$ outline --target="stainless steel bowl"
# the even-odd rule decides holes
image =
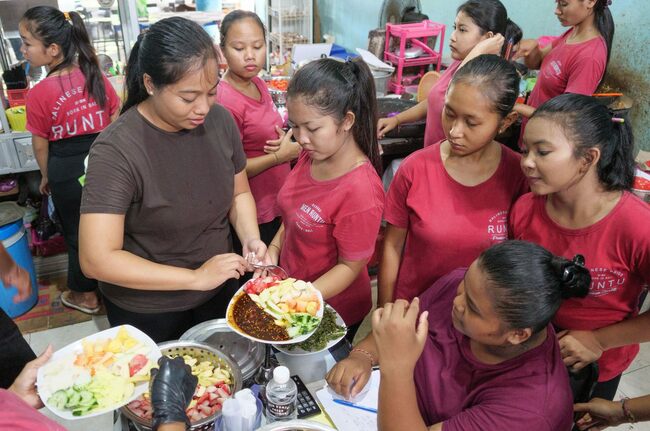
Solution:
[[[191,355],[200,361],[209,361],[227,370],[231,373],[232,379],[231,390],[233,394],[242,389],[243,381],[240,369],[236,362],[227,354],[206,344],[192,341],[181,341],[179,340],[160,343],[158,345],[163,355]],[[122,414],[132,421],[136,429],[143,431],[149,431],[153,428],[151,422],[143,419],[134,414],[127,406],[122,406],[120,410]],[[195,431],[209,431],[214,430],[214,421],[222,414],[218,412],[200,421],[192,423],[190,430]]]
[[[252,378],[260,367],[264,362],[265,348],[263,344],[251,340],[243,337],[233,331],[228,325],[226,319],[214,319],[199,324],[187,330],[180,338],[180,340],[194,341],[206,344],[220,351],[230,355],[234,359],[238,365],[242,374],[243,380],[245,382]]]

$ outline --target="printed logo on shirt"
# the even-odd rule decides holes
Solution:
[[[508,230],[507,226],[508,218],[508,212],[506,209],[505,211],[501,211],[489,218],[487,228],[487,232],[490,240],[497,242],[505,241],[508,236]]]
[[[550,64],[551,68],[552,68],[556,75],[560,75],[562,71],[561,68],[561,62],[557,60],[553,60]]]
[[[312,232],[316,229],[323,228],[325,221],[322,217],[322,209],[315,203],[307,204],[303,203],[296,212],[296,226],[304,232]]]
[[[84,86],[78,86],[63,93],[56,101],[51,113],[52,120],[56,121],[66,101],[72,97],[78,98],[74,102],[73,106],[65,111],[65,116],[66,120],[64,124],[56,124],[51,127],[52,136],[52,140],[58,140],[64,137],[70,137],[79,134],[88,134],[103,129],[105,125],[104,124],[103,110],[97,110],[97,103],[94,101],[90,101],[84,96]]]
[[[592,278],[592,282],[590,288],[589,295],[596,297],[607,295],[617,292],[617,290],[625,284],[626,280],[625,276],[622,272],[606,268],[590,268],[590,273]]]

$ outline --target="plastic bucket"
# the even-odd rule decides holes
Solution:
[[[222,0],[196,0],[196,10],[199,11],[220,12],[222,9]]]
[[[7,119],[12,130],[16,132],[25,131],[27,122],[26,117],[26,110],[24,105],[19,106],[11,107],[5,111],[6,113]]]
[[[32,308],[36,304],[38,297],[38,285],[32,257],[30,252],[22,218],[0,227],[0,240],[5,248],[19,266],[26,270],[30,275],[32,286],[32,291],[30,296],[25,300],[18,303],[14,303],[13,298],[17,293],[17,289],[13,287],[6,288],[0,281],[0,307],[12,318],[22,315]]]
[[[373,70],[372,73],[374,80],[376,92],[376,97],[384,97],[388,92],[388,84],[392,74],[392,72],[380,71]]]

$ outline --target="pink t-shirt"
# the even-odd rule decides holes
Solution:
[[[552,42],[552,49],[545,57],[542,62],[536,84],[528,100],[528,105],[536,108],[552,98],[565,93],[574,93],[588,95],[593,94],[604,74],[607,60],[607,47],[605,41],[602,37],[597,37],[581,43],[567,45],[566,40],[573,31],[573,27],[567,31],[559,38]]]
[[[65,431],[65,428],[40,413],[35,409],[30,406],[12,392],[4,389],[0,389],[0,430],[25,431]]]
[[[484,250],[494,244],[506,240],[508,236],[507,227],[508,213],[513,203],[529,189],[520,168],[520,155],[501,145],[502,154],[499,166],[491,178],[478,185],[469,188],[457,182],[448,173],[441,159],[441,144],[437,144],[415,152],[405,159],[398,170],[387,194],[385,218],[390,224],[408,231],[394,292],[394,298],[412,299],[430,286],[439,278],[455,268],[469,265]]]
[[[282,127],[283,121],[275,105],[263,80],[256,76],[252,81],[257,87],[261,96],[259,101],[240,93],[223,79],[218,84],[216,100],[230,111],[238,127],[244,150],[248,159],[265,155],[264,148],[267,140],[274,140],[279,138],[275,126]],[[270,168],[249,179],[250,188],[256,203],[258,223],[267,223],[278,217],[280,213],[277,203],[277,194],[290,171],[290,163],[284,163]]]
[[[461,63],[460,61],[454,61],[445,71],[431,89],[428,94],[427,99],[428,104],[427,109],[426,123],[424,141],[424,147],[432,145],[446,138],[445,137],[441,119],[445,101],[445,96],[449,85],[454,75],[458,69]]]
[[[278,199],[285,230],[285,235],[279,264],[287,270],[290,276],[307,281],[314,281],[335,266],[339,258],[351,261],[369,259],[373,253],[380,225],[384,203],[384,193],[381,181],[372,165],[368,161],[334,180],[318,181],[311,176],[311,159],[303,153],[279,193]],[[372,302],[369,277],[366,270],[362,270],[358,277],[343,291],[326,301],[343,317],[347,325],[353,325],[361,321],[371,309]]]
[[[465,274],[465,269],[457,269],[440,279],[421,295],[421,310],[429,310],[429,335],[414,372],[419,409],[427,426],[443,422],[443,431],[493,430],[569,431],[572,426],[572,396],[568,376],[552,326],[548,324],[546,341],[519,356],[492,366],[478,361],[471,350],[469,339],[454,328],[451,317],[452,305],[458,286]]]
[[[547,101],[562,94],[569,93],[592,95],[597,88],[605,72],[607,61],[607,48],[605,40],[600,36],[581,43],[567,45],[566,41],[574,28],[567,30],[563,35],[552,42],[552,48],[542,61],[535,86],[527,101],[527,105],[537,108]],[[528,119],[523,118],[519,145],[523,148],[522,143],[524,132]]]
[[[106,77],[103,77],[106,96],[105,108],[101,108],[93,98],[89,98],[85,90],[86,80],[80,69],[74,69],[70,74],[58,76],[47,77],[28,92],[26,104],[27,128],[32,134],[42,137],[50,141],[55,141],[76,136],[100,133],[110,122],[110,117],[119,109],[120,101],[114,89]]]
[[[520,239],[538,243],[557,255],[570,259],[576,254],[582,254],[591,274],[592,282],[589,294],[586,298],[572,298],[564,301],[553,322],[561,329],[592,330],[611,325],[634,316],[638,313],[639,297],[644,284],[650,283],[650,207],[629,192],[625,192],[619,202],[609,214],[593,225],[582,229],[567,229],[554,222],[548,215],[545,208],[546,197],[526,194],[517,201],[511,212],[511,234],[514,239]],[[639,345],[630,345],[605,351],[599,361],[599,381],[606,381],[615,377],[627,368],[638,352]]]

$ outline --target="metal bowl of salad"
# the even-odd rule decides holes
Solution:
[[[242,375],[239,367],[231,356],[215,348],[203,343],[177,340],[158,344],[162,354],[171,357],[181,356],[192,369],[192,373],[198,377],[199,381],[192,400],[186,411],[191,423],[190,431],[206,431],[214,429],[214,422],[221,414],[221,408],[224,400],[242,388],[243,382]],[[148,395],[145,395],[120,408],[122,414],[134,424],[136,429],[143,431],[148,431],[152,429],[152,410]]]

